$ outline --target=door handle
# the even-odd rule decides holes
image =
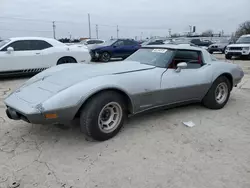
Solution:
[[[38,52],[37,51],[36,55],[42,54]]]

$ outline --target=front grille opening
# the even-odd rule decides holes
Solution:
[[[17,112],[17,115],[24,121],[30,123],[30,122],[27,117],[22,114],[21,114]]]

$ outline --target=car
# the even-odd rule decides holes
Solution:
[[[211,41],[207,40],[195,39],[191,39],[190,42],[191,43],[198,46],[203,47],[207,47],[211,45],[212,44],[213,44]]]
[[[101,45],[97,45],[90,48],[90,52],[92,59],[92,61],[96,61],[107,62],[111,60],[111,58],[120,58],[125,59],[139,49],[141,46],[139,43],[134,40],[130,39],[118,39],[114,40],[109,40],[107,41]]]
[[[9,118],[13,120],[23,120],[29,123],[36,124],[47,124],[66,123],[79,118],[81,130],[86,134],[96,140],[103,141],[111,138],[117,134],[121,128],[126,117],[147,111],[160,108],[168,108],[186,104],[199,102],[208,108],[213,109],[221,109],[226,105],[233,87],[240,83],[244,75],[241,67],[235,64],[218,60],[202,48],[185,45],[154,45],[143,47],[130,56],[125,61],[94,64],[68,64],[56,66],[46,70],[33,77],[6,98],[4,102],[7,108],[6,113]]]
[[[35,74],[50,67],[61,64],[68,63],[85,63],[90,62],[91,59],[89,51],[86,46],[80,45],[75,45],[69,46],[56,40],[51,38],[31,37],[20,37],[16,38],[12,38],[4,40],[0,42],[0,76],[9,76],[20,75]]]
[[[82,44],[87,45],[102,44],[106,41],[105,40],[97,39],[85,39],[87,40],[83,40],[79,43]]]
[[[229,45],[230,41],[226,39],[222,39],[210,45],[207,50],[208,50],[209,53],[213,54],[215,52],[220,52],[224,54],[225,52],[225,48],[226,50],[227,45]]]
[[[248,35],[243,35],[237,40],[235,44],[231,44],[226,47],[225,53],[225,57],[226,59],[230,59],[234,56],[238,56],[242,58],[250,58],[250,34]]]
[[[157,45],[164,44],[164,40],[159,39],[155,39],[153,40],[149,40],[142,43],[141,46],[152,45]]]

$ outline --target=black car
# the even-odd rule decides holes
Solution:
[[[198,46],[206,46],[207,47],[211,45],[212,44],[214,44],[212,42],[208,40],[204,41],[203,41],[199,39],[191,39],[190,42],[191,43]]]

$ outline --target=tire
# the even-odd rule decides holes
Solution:
[[[232,58],[232,56],[227,54],[225,56],[226,59],[231,60]]]
[[[57,65],[68,63],[77,63],[75,59],[71,57],[63,57],[59,59],[57,63]]]
[[[224,76],[221,76],[217,78],[212,85],[205,97],[204,97],[202,102],[205,107],[212,109],[220,109],[224,107],[227,103],[230,96],[231,88],[232,87],[231,84],[228,79]],[[218,88],[223,88],[224,86],[224,95],[219,95],[219,92],[217,95],[217,92],[222,91]],[[219,99],[217,99],[221,97],[223,98]]]
[[[96,95],[88,101],[82,110],[80,114],[80,123],[81,131],[87,135],[98,141],[104,141],[109,139],[115,136],[120,130],[123,125],[125,118],[127,114],[126,106],[124,100],[122,96],[116,92],[112,91],[105,91],[107,92],[102,92]],[[106,122],[112,123],[113,122],[108,128]],[[112,116],[112,114],[115,110],[117,114]]]
[[[222,50],[222,54],[225,54],[226,47]]]
[[[213,51],[211,50],[208,51],[210,52],[208,53],[213,54]]]
[[[100,56],[99,60],[102,62],[109,62],[111,58],[111,54],[108,52],[103,52]]]

